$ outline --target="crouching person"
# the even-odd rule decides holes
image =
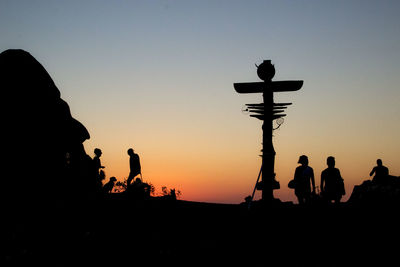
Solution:
[[[103,191],[106,195],[107,194],[111,193],[116,181],[118,180],[114,177],[111,177],[109,181],[109,182],[106,183],[103,187]]]

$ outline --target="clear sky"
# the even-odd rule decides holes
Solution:
[[[258,103],[262,101],[261,94],[239,95],[233,90],[233,83],[259,81],[254,64],[260,64],[263,59],[271,59],[276,69],[275,80],[304,80],[303,88],[297,92],[277,94],[276,101],[294,102],[288,109],[284,124],[275,132],[276,172],[282,188],[274,193],[282,200],[294,200],[293,191],[287,188],[287,183],[293,176],[299,155],[307,154],[319,185],[321,172],[326,166],[326,157],[333,155],[345,181],[348,198],[354,186],[367,178],[378,157],[393,175],[400,176],[399,136],[400,130],[400,1],[180,1],[0,1],[0,51],[12,48],[21,48],[31,53],[48,71],[70,106],[73,116],[84,124],[91,134],[91,139],[84,143],[86,151],[92,157],[95,146],[103,150],[102,161],[108,178],[115,175],[119,180],[125,179],[129,172],[127,149],[131,146],[140,155],[144,180],[153,183],[158,191],[164,186],[181,190],[183,199],[197,201],[239,203],[252,192],[261,163],[260,153],[262,134],[260,121],[241,114],[244,103]]]

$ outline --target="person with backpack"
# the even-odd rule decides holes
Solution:
[[[336,203],[340,203],[341,198],[345,193],[343,179],[341,176],[339,169],[335,168],[335,159],[332,155],[327,158],[327,162],[328,168],[321,172],[321,181],[320,186],[322,198],[326,201],[330,203],[333,201]]]
[[[296,168],[294,176],[295,194],[297,198],[300,205],[307,204],[310,202],[312,194],[316,193],[315,192],[315,185],[314,172],[312,168],[308,165],[309,163],[307,155],[301,155],[298,161],[301,165]]]

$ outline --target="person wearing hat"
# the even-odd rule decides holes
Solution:
[[[308,157],[305,155],[301,155],[298,161],[301,165],[296,168],[294,176],[295,185],[295,194],[298,199],[299,204],[304,204],[309,202],[311,198],[311,194],[315,191],[315,182],[313,169],[308,165]],[[312,190],[311,188],[312,185]]]

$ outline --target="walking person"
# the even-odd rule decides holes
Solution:
[[[343,178],[341,176],[339,169],[335,168],[335,159],[333,156],[329,156],[327,159],[328,168],[322,171],[321,176],[321,181],[320,185],[322,198],[330,203],[333,201],[337,204],[340,203],[341,198],[345,194]]]
[[[140,159],[138,154],[134,153],[134,151],[131,147],[127,152],[130,158],[129,159],[130,172],[127,180],[127,184],[128,188],[130,186],[133,179],[139,174],[141,175],[141,168]]]
[[[309,163],[307,155],[301,155],[298,161],[301,165],[296,168],[294,176],[295,190],[295,194],[298,199],[300,205],[306,204],[310,203],[311,195],[315,193],[315,185],[314,172],[312,168],[308,165]]]

